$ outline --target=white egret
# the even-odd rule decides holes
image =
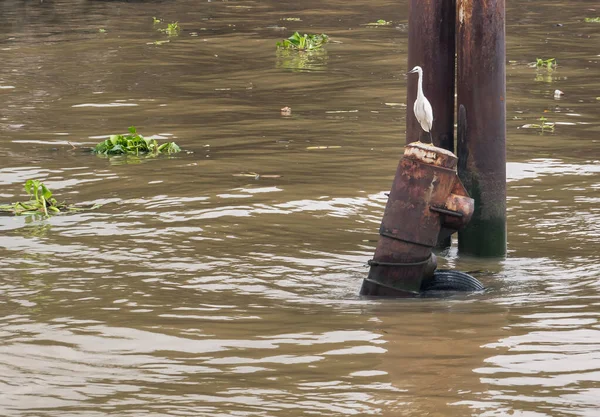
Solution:
[[[433,120],[433,112],[431,104],[425,96],[423,92],[422,82],[423,72],[422,68],[420,66],[416,66],[408,73],[418,73],[418,80],[417,97],[414,103],[414,107],[413,108],[415,116],[420,125],[424,131],[429,133],[431,143],[433,143],[431,131]]]

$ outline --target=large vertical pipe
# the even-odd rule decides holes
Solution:
[[[457,153],[459,158],[458,170],[460,179],[475,202],[475,212],[469,225],[459,233],[459,252],[479,256],[503,256],[506,252],[506,124],[505,29],[505,0],[458,0],[457,27],[458,75],[457,79],[458,129]]]
[[[418,64],[424,71],[423,87],[425,95],[432,104],[434,118],[432,132],[434,145],[454,152],[454,115],[455,47],[455,30],[456,0],[409,0],[408,71]],[[422,137],[424,142],[429,142],[429,137],[423,132],[414,115],[413,106],[417,92],[417,77],[408,77],[407,110],[407,119],[406,123],[407,131],[406,143],[411,143]]]

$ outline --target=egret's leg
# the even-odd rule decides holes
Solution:
[[[429,132],[430,139],[430,143],[433,144],[432,136],[431,129]]]

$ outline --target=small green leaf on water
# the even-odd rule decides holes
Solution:
[[[168,23],[167,28],[159,29],[158,30],[159,32],[163,32],[169,36],[178,36],[180,32],[181,29],[177,21],[172,23]]]
[[[102,28],[100,28],[99,31],[99,33],[106,33],[106,29]]]
[[[42,182],[41,184],[41,188],[43,197],[47,200],[50,200],[53,194],[52,193]]]
[[[596,17],[592,18],[586,18],[583,20],[587,23],[600,23],[600,17]]]
[[[154,17],[153,18],[153,24],[157,24],[162,22],[162,19],[161,19]]]
[[[159,153],[165,153],[169,154],[176,153],[181,151],[180,147],[175,143],[173,142],[168,142],[159,146],[157,149]]]
[[[537,69],[546,67],[545,68],[549,71],[551,71],[557,66],[557,62],[555,58],[550,58],[546,59],[540,58],[536,58],[536,61],[534,65],[531,65],[539,68]]]
[[[292,17],[285,17],[287,18],[283,18],[280,20],[289,21],[301,21],[301,19],[300,18]]]
[[[375,22],[367,23],[366,26],[388,26],[392,24],[392,22],[381,19],[380,19]]]
[[[521,127],[521,128],[528,129],[536,129],[541,131],[539,132],[543,135],[545,131],[549,131],[553,133],[555,130],[555,123],[551,122],[548,122],[546,117],[542,116],[538,119],[541,123],[542,124],[526,124],[522,126]]]

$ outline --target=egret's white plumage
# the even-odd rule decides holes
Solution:
[[[423,71],[420,66],[416,66],[408,73],[418,73],[418,80],[417,97],[414,103],[414,107],[413,108],[415,116],[420,125],[424,131],[429,133],[431,141],[432,143],[432,136],[431,132],[433,120],[433,112],[431,104],[425,96],[423,92],[422,80],[423,76]]]

